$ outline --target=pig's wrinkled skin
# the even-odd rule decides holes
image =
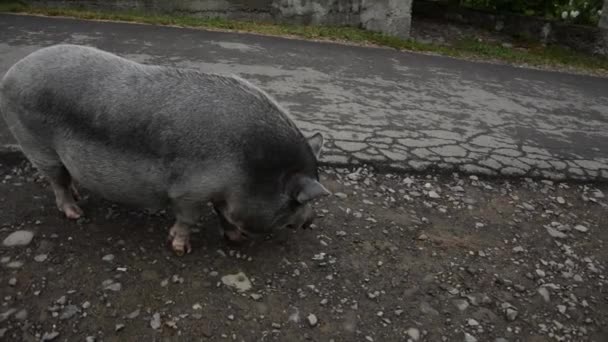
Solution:
[[[306,139],[289,117],[267,94],[240,78],[205,73],[198,71],[140,64],[94,48],[72,45],[58,45],[38,50],[16,63],[0,82],[0,111],[27,158],[48,178],[56,197],[57,206],[71,220],[84,214],[77,204],[75,183],[110,200],[151,209],[172,208],[176,218],[169,234],[173,250],[179,255],[190,252],[189,229],[199,218],[205,203],[211,202],[226,225],[232,227],[229,237],[264,234],[288,226],[298,227],[310,221],[313,214],[309,206],[311,201],[330,193],[318,180],[317,162],[323,143],[320,133]]]

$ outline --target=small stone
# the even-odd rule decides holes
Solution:
[[[6,266],[9,268],[14,269],[20,268],[25,264],[21,261],[11,261],[13,262],[9,262]]]
[[[222,283],[223,283],[227,286],[235,289],[239,292],[244,292],[250,290],[252,286],[251,282],[243,272],[238,272],[240,273],[226,275],[221,278]]]
[[[140,309],[137,309],[127,315],[126,318],[131,319],[131,320],[137,318],[140,314]]]
[[[254,293],[250,295],[251,298],[256,301],[260,300],[263,297],[261,296],[263,295]]]
[[[530,204],[526,202],[525,201],[522,205],[526,210],[530,211],[534,211],[535,209],[535,207]]]
[[[47,260],[48,256],[47,254],[39,254],[34,257],[34,260],[37,262],[43,262]]]
[[[308,324],[312,327],[315,327],[317,325],[318,321],[317,317],[313,314],[309,314],[307,317]]]
[[[158,313],[154,313],[151,320],[150,321],[150,326],[151,328],[156,330],[160,328],[161,326],[161,321],[160,314]]]
[[[476,338],[470,334],[466,332],[464,334],[464,341],[467,342],[477,342],[477,338]]]
[[[116,324],[115,327],[115,332],[118,332],[124,329],[125,325],[123,324]]]
[[[557,305],[557,307],[558,311],[562,314],[565,314],[566,312],[567,307],[564,305]]]
[[[428,196],[433,199],[439,199],[441,197],[436,191],[432,190],[428,192]]]
[[[21,321],[25,320],[27,317],[27,311],[25,309],[21,309],[23,310],[18,311],[14,316],[15,319]]]
[[[550,294],[547,288],[545,287],[539,287],[537,291],[541,297],[542,297],[545,302],[549,302],[550,300]]]
[[[115,258],[116,257],[112,254],[108,254],[104,256],[103,255],[102,260],[108,262],[112,262]]]
[[[418,341],[420,338],[420,331],[416,328],[409,328],[407,331],[408,336],[414,341]]]
[[[456,299],[455,301],[454,299],[454,305],[461,311],[465,311],[469,306],[469,304],[467,300],[460,299]]]
[[[428,240],[429,236],[423,233],[418,236],[418,240],[419,240],[423,241]]]
[[[518,311],[515,309],[511,307],[510,307],[505,310],[505,314],[506,318],[510,321],[515,321],[518,315]]]
[[[523,247],[521,246],[517,246],[513,248],[513,252],[518,253],[523,253],[525,251]]]
[[[120,283],[116,282],[118,283],[113,283],[106,286],[104,289],[109,290],[115,292],[121,291],[122,287],[121,283]]]
[[[17,279],[15,277],[11,277],[13,278],[10,278],[8,282],[9,286],[13,286],[12,287],[16,286],[17,282]]]
[[[89,301],[85,301],[82,305],[83,310],[84,309],[87,309],[91,307],[91,303]]]
[[[474,327],[479,326],[479,322],[474,319],[468,319],[467,322],[468,325],[472,327]]]
[[[573,228],[576,230],[580,232],[584,232],[583,233],[588,231],[589,229],[585,226],[581,225],[577,225]]]
[[[3,245],[7,247],[12,247],[25,246],[29,245],[32,240],[34,235],[31,231],[19,230],[12,233],[3,240]]]
[[[85,338],[85,342],[95,342],[96,340],[97,339],[93,336],[88,336]]]
[[[47,333],[49,332],[44,333],[42,337],[42,341],[51,341],[57,338],[60,334],[59,332],[54,331],[54,332]]]
[[[546,229],[550,236],[556,238],[562,239],[567,237],[567,235],[551,227],[546,227]]]
[[[65,296],[61,296],[60,298],[56,300],[56,303],[60,305],[65,305],[67,302],[67,297]]]
[[[197,303],[193,305],[192,308],[194,310],[202,310],[202,308],[201,304]]]
[[[539,269],[535,269],[537,270],[535,271],[538,276],[538,277],[542,278],[546,276],[546,274],[543,270]]]
[[[556,199],[556,201],[560,204],[565,204],[566,202],[564,198],[560,196],[559,195]]]
[[[75,305],[67,305],[64,310],[61,314],[59,318],[61,320],[66,320],[71,318],[77,314],[79,310]]]
[[[425,314],[436,316],[440,315],[438,314],[440,313],[429,304],[430,303],[425,302],[421,302],[420,305],[420,310]]]
[[[339,198],[341,199],[345,199],[349,196],[347,194],[340,192],[336,192],[334,195]]]

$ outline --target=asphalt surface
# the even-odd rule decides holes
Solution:
[[[14,63],[36,49],[59,43],[73,43],[94,46],[140,62],[193,68],[222,73],[235,73],[262,87],[291,112],[305,133],[320,131],[330,140],[322,161],[333,164],[367,163],[407,170],[424,170],[435,168],[485,174],[517,176],[521,175],[557,179],[608,180],[608,79],[541,71],[376,48],[369,48],[251,35],[143,25],[10,15],[0,15],[0,75]],[[0,143],[5,149],[15,143],[4,126],[0,124]]]

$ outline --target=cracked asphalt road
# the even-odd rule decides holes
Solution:
[[[13,63],[36,49],[58,43],[74,43],[94,46],[140,62],[195,68],[213,72],[238,74],[265,89],[290,111],[305,132],[322,131],[330,140],[323,160],[334,165],[363,163],[400,169],[421,171],[436,168],[484,174],[516,176],[520,175],[557,179],[608,180],[608,79],[463,61],[442,57],[400,52],[388,49],[369,48],[242,34],[128,24],[39,17],[0,15],[0,75],[4,73]],[[7,146],[15,144],[4,126],[0,126],[0,144]]]

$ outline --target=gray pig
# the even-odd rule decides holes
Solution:
[[[78,196],[74,183],[109,200],[150,209],[172,208],[176,219],[168,234],[172,248],[178,256],[192,251],[189,240],[190,228],[199,218],[205,203],[211,203],[227,226],[235,228],[227,235],[232,239],[269,233],[277,228],[302,226],[312,218],[311,201],[330,194],[318,179],[317,161],[323,145],[323,136],[318,133],[307,139],[280,106],[263,91],[238,77],[217,75],[194,70],[140,64],[94,48],[75,45],[56,45],[35,51],[12,66],[0,83],[0,111],[26,157],[50,181],[58,207],[69,219],[78,219],[83,213],[77,204]]]

